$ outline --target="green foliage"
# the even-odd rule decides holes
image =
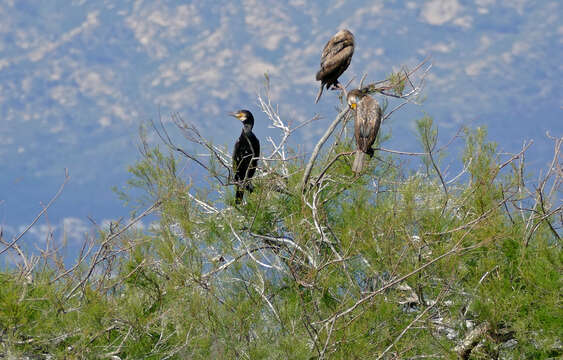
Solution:
[[[35,269],[30,279],[7,270],[0,274],[0,352],[15,358],[40,354],[69,358],[184,359],[235,358],[262,359],[377,358],[406,358],[420,356],[455,357],[459,346],[477,324],[487,324],[487,331],[470,350],[472,358],[489,358],[500,354],[508,358],[544,358],[560,356],[563,333],[561,244],[546,222],[554,219],[546,215],[540,220],[510,204],[522,200],[520,170],[508,167],[501,171],[495,144],[487,142],[485,129],[466,130],[462,162],[468,174],[444,189],[441,177],[442,150],[437,149],[439,131],[427,115],[416,123],[423,156],[415,169],[405,167],[398,155],[377,152],[362,176],[355,177],[351,171],[351,156],[338,156],[353,149],[350,139],[342,139],[321,155],[309,187],[300,188],[304,165],[300,159],[268,163],[271,168],[254,179],[254,192],[245,194],[245,204],[233,207],[232,192],[214,181],[198,189],[180,176],[180,158],[150,146],[142,137],[142,159],[131,167],[130,193],[122,192],[123,197],[143,205],[158,203],[157,224],[149,230],[125,230],[121,224],[99,234],[99,243],[109,248],[85,283],[72,291],[87,275],[93,256],[65,276],[53,261]],[[530,223],[539,225],[530,233]]]
[[[396,73],[391,73],[388,77],[387,81],[388,80],[393,91],[395,95],[400,96],[402,95],[404,90],[407,78],[403,72],[398,72]]]

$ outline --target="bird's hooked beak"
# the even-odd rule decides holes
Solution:
[[[351,103],[350,106],[351,109],[356,110],[357,104],[355,103]]]
[[[241,121],[244,121],[244,114],[241,112],[233,112],[229,113],[229,115],[234,117]]]

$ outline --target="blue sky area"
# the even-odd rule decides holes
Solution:
[[[462,126],[488,126],[490,138],[498,143],[500,151],[517,153],[525,140],[535,140],[527,158],[533,171],[545,167],[553,155],[552,143],[545,135],[547,130],[554,136],[563,136],[563,4],[559,1],[506,0],[346,1],[259,0],[229,1],[41,1],[1,0],[0,5],[0,211],[0,225],[8,240],[30,222],[58,189],[68,167],[71,178],[59,200],[22,240],[28,244],[43,243],[49,233],[79,244],[92,227],[88,216],[100,224],[129,214],[110,187],[122,187],[128,178],[127,167],[140,158],[137,149],[139,124],[174,111],[198,126],[204,135],[218,144],[232,146],[241,126],[225,113],[246,107],[256,115],[255,133],[262,138],[272,133],[258,107],[256,97],[263,85],[265,71],[271,76],[272,101],[278,104],[281,117],[296,124],[319,114],[324,118],[303,129],[291,139],[291,144],[307,152],[315,142],[335,115],[336,93],[326,91],[318,105],[313,102],[319,85],[314,78],[323,45],[338,29],[349,28],[356,36],[356,50],[349,70],[340,78],[344,82],[367,74],[367,80],[381,80],[402,65],[413,66],[430,54],[433,66],[426,80],[425,101],[421,106],[410,105],[395,114],[381,129],[394,135],[389,145],[398,150],[418,150],[414,132],[415,120],[428,113],[438,124],[442,144]]]

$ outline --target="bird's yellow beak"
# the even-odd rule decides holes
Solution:
[[[349,106],[354,110],[356,110],[357,104],[355,103],[353,103]]]
[[[234,117],[238,119],[239,120],[241,120],[241,118],[243,114],[240,112],[231,112],[233,113],[229,113],[229,115]]]

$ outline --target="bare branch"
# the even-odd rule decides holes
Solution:
[[[387,289],[397,284],[398,284],[444,258],[453,254],[474,249],[481,246],[482,243],[477,245],[464,248],[459,248],[459,246],[472,229],[470,227],[464,234],[456,244],[448,251],[410,272],[388,283],[377,290],[370,293],[356,302],[356,303],[345,310],[340,311],[328,318],[315,323],[318,324],[329,322],[342,317],[350,313],[360,306]]]
[[[157,201],[149,207],[138,216],[130,221],[130,222],[116,233],[110,233],[102,243],[92,259],[91,264],[86,276],[77,284],[73,288],[65,297],[67,299],[71,297],[77,289],[83,286],[93,273],[94,269],[99,262],[104,259],[100,259],[101,254],[106,250],[106,246],[113,240],[119,236],[130,228],[139,221],[146,216],[150,214],[160,206],[160,201]]]
[[[58,191],[42,210],[27,227],[8,244],[7,244],[5,248],[0,251],[0,256],[9,249],[28,231],[41,217],[41,216],[45,214],[48,209],[61,194],[66,184],[70,180],[68,169],[65,169],[65,178]]]
[[[334,131],[342,119],[348,111],[348,107],[345,107],[336,117],[323,136],[316,145],[306,166],[304,174],[302,180],[301,185],[302,191],[306,191],[306,186],[309,179],[312,168],[321,149],[324,144],[330,136]]]
[[[340,157],[344,156],[348,156],[355,153],[357,151],[351,151],[349,152],[343,152],[336,155],[325,167],[321,172],[315,181],[314,187],[315,186],[317,186],[322,179],[324,175],[328,170]]]
[[[378,360],[382,359],[385,354],[394,346],[414,324],[418,321],[430,310],[440,302],[443,297],[445,293],[443,290],[442,292],[438,297],[434,303],[430,306],[427,307],[408,324],[395,339],[378,357],[376,360]]]

